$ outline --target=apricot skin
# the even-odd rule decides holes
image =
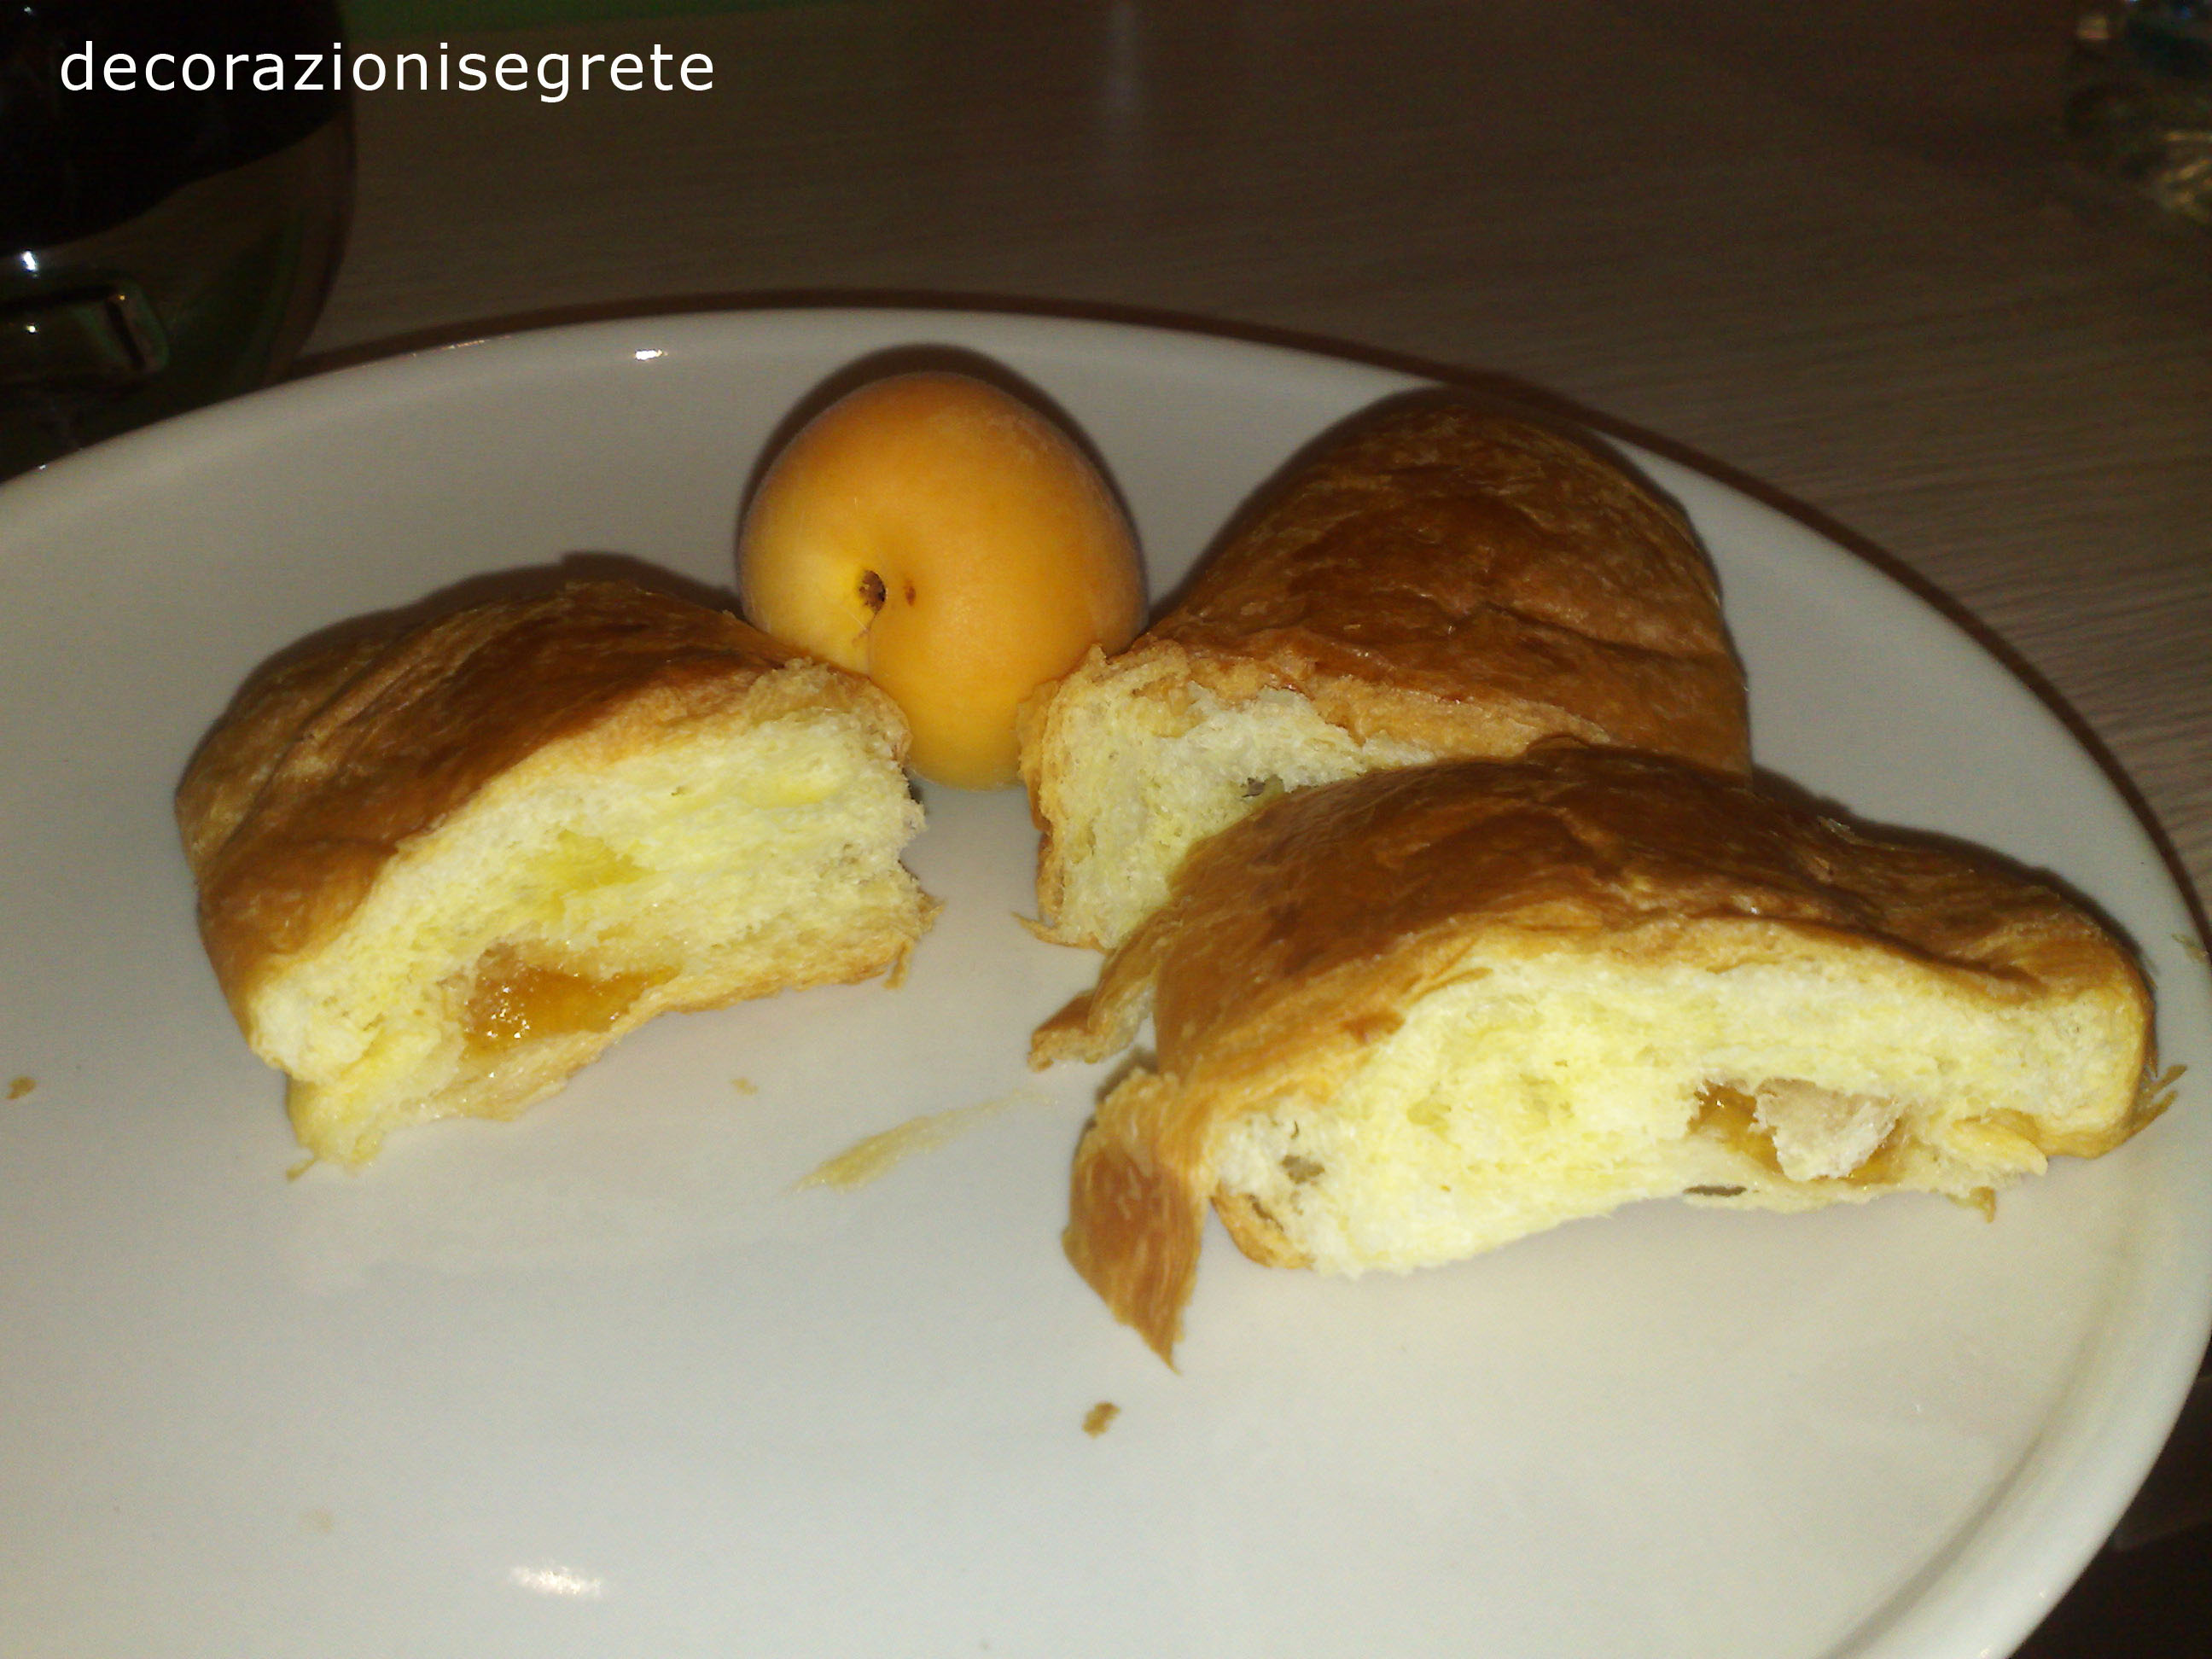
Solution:
[[[1131,640],[1143,620],[1143,575],[1127,524],[1103,480],[1061,429],[1030,407],[977,379],[937,373],[897,375],[863,386],[815,417],[773,461],[744,517],[738,556],[740,597],[748,619],[772,635],[871,678],[901,706],[913,730],[912,768],[927,779],[966,788],[996,788],[1016,778],[1016,711],[1032,690],[1073,670],[1094,643],[1115,653]]]

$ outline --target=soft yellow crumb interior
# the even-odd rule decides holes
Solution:
[[[1316,1266],[1338,1273],[1439,1263],[1637,1199],[1678,1194],[1791,1209],[1902,1185],[1967,1195],[2044,1167],[2033,1121],[2077,1083],[2081,1024],[2105,1017],[2093,1007],[2033,1018],[1946,989],[1935,973],[1893,958],[1873,957],[1824,971],[1808,963],[1754,963],[1723,971],[1566,953],[1469,965],[1468,976],[1423,999],[1326,1103],[1290,1097],[1227,1127],[1219,1144],[1221,1188],[1249,1195]],[[2124,1067],[2128,1042],[2116,1026],[2106,1048]]]
[[[842,711],[814,709],[738,731],[720,721],[605,764],[576,765],[555,748],[495,782],[467,812],[395,854],[337,947],[272,982],[258,1006],[261,1051],[294,1076],[295,1120],[303,1097],[336,1153],[416,1117],[472,1110],[471,1091],[498,1103],[502,1067],[540,1059],[546,1043],[599,1042],[650,994],[675,1006],[757,980],[762,990],[860,929],[891,922],[918,902],[896,856],[921,817],[878,732]]]
[[[1189,848],[1277,795],[1389,767],[1414,764],[1433,758],[1425,750],[1388,738],[1361,742],[1321,718],[1305,696],[1274,689],[1231,705],[1198,684],[1178,686],[1173,697],[1153,695],[1146,682],[1115,683],[1065,699],[1058,743],[1083,764],[1063,768],[1054,835],[1067,874],[1057,920],[1063,932],[1116,944],[1165,898],[1173,873]]]

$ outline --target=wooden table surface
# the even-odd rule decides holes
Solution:
[[[1534,383],[1759,489],[1842,540],[1911,567],[2009,647],[2131,779],[2200,895],[2212,891],[2212,237],[2164,233],[2067,185],[2057,125],[2071,9],[2066,0],[1871,0],[1783,8],[1758,0],[1061,0],[1030,4],[811,3],[713,17],[617,22],[452,40],[453,51],[708,52],[716,70],[708,94],[364,94],[357,100],[360,198],[351,245],[310,352],[309,368],[494,324],[549,321],[695,297],[702,304],[854,295],[1017,300],[1217,322]]]

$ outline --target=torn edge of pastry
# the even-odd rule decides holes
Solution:
[[[1749,765],[1743,676],[1726,635],[1715,574],[1680,514],[1592,446],[1537,422],[1443,395],[1395,403],[1357,423],[1294,471],[1202,568],[1185,598],[1119,656],[1094,652],[1074,672],[1033,694],[1021,714],[1021,769],[1042,837],[1036,883],[1042,937],[1110,949],[1165,896],[1173,871],[1191,847],[1279,794],[1371,771],[1459,757],[1510,758],[1548,737],[1644,749],[1742,775]]]
[[[394,1128],[446,1115],[510,1116],[555,1089],[621,1035],[657,1015],[896,970],[936,908],[898,860],[921,821],[902,769],[907,729],[894,704],[862,678],[791,652],[728,613],[622,582],[580,582],[279,659],[250,680],[196,755],[178,791],[177,815],[198,886],[201,931],[219,981],[252,1049],[289,1076],[289,1108],[298,1137],[318,1158],[363,1164]]]
[[[1097,988],[1038,1030],[1032,1061],[1104,1057],[1153,1015],[1158,1054],[1107,1095],[1075,1158],[1066,1254],[1116,1315],[1170,1358],[1191,1291],[1208,1200],[1242,1249],[1261,1261],[1347,1274],[1442,1264],[1642,1198],[1792,1211],[1916,1189],[1977,1205],[2059,1154],[2093,1158],[2118,1146],[2162,1110],[2172,1091],[2156,1073],[2150,993],[2130,951],[2070,901],[1994,855],[1852,829],[1732,779],[1656,757],[1561,744],[1509,763],[1459,763],[1370,775],[1286,797],[1203,844],[1182,868],[1170,901],[1105,963]]]

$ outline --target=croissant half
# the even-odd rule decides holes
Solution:
[[[210,959],[248,1042],[290,1076],[289,1111],[300,1139],[318,1156],[359,1165],[398,1127],[454,1114],[507,1117],[550,1091],[621,1035],[656,1015],[884,972],[910,951],[934,908],[898,860],[921,822],[901,769],[907,730],[894,705],[863,679],[781,647],[730,614],[620,583],[593,582],[488,605],[282,659],[250,682],[191,763],[176,802]]]
[[[1448,1262],[1641,1198],[1793,1211],[1915,1189],[1977,1202],[2057,1154],[2094,1156],[2118,1145],[2154,1115],[2150,996],[2128,951],[2068,899],[1993,856],[1856,830],[1729,777],[1656,756],[1559,744],[1510,763],[1465,762],[1370,775],[1283,797],[1200,846],[1181,869],[1169,901],[1107,959],[1097,986],[1036,1034],[1033,1059],[1104,1058],[1153,1015],[1158,1053],[1106,1097],[1077,1155],[1066,1252],[1086,1279],[1165,1358],[1176,1342],[1210,1199],[1238,1244],[1258,1261],[1346,1274]]]
[[[1452,757],[1511,757],[1548,736],[1645,749],[1741,773],[1749,766],[1742,675],[1726,638],[1714,574],[1679,514],[1590,446],[1546,426],[1444,398],[1394,406],[1333,442],[1293,474],[1202,569],[1185,599],[1119,657],[1099,654],[1030,700],[1022,724],[1022,770],[1042,831],[1037,893],[1043,933],[1060,942],[1110,948],[1164,897],[1175,868],[1190,848],[1273,795],[1376,769]]]

